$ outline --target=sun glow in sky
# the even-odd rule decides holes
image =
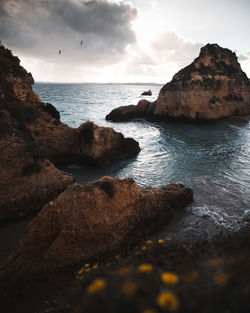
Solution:
[[[196,0],[153,0],[149,1],[141,0],[126,0],[122,1],[106,0],[0,0],[0,38],[5,46],[11,49],[21,59],[21,63],[27,70],[31,71],[36,81],[69,82],[151,82],[166,83],[179,70],[190,63],[199,53],[200,48],[207,43],[217,43],[236,52],[244,71],[250,76],[250,44],[249,40],[250,18],[250,0],[212,0],[208,1]],[[63,51],[59,56],[58,50]],[[79,44],[83,39],[83,45]]]

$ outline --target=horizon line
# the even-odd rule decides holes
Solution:
[[[165,83],[161,83],[145,82],[66,82],[48,81],[41,81],[37,80],[36,82],[35,80],[35,84],[37,83],[41,83],[60,84],[92,84],[109,85],[142,85],[161,86],[165,85]]]

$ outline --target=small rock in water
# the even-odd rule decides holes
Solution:
[[[149,90],[142,93],[141,95],[146,96],[152,96],[152,92],[149,88]]]

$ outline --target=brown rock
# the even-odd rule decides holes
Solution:
[[[222,48],[216,44],[208,44],[201,49],[199,57],[194,60],[191,64],[180,71],[173,77],[172,81],[163,86],[156,101],[151,104],[151,113],[146,109],[144,113],[144,117],[158,120],[183,118],[193,120],[214,120],[235,115],[250,115],[250,82],[246,75],[242,70],[235,54],[228,49]],[[123,112],[127,112],[124,107],[120,109],[119,117],[121,121],[123,117]],[[130,115],[133,119],[133,112],[137,111],[136,105]],[[118,116],[119,107],[116,112]]]
[[[242,70],[235,54],[230,51],[215,44],[209,44],[202,48],[199,57],[195,59],[193,63],[183,69],[174,76],[171,82],[167,84],[161,89],[154,112],[154,116],[163,116],[177,118],[182,117],[190,119],[201,119],[212,120],[235,115],[246,115],[250,114],[250,82],[246,75]]]
[[[5,111],[0,111],[0,171],[0,220],[5,219],[12,218],[28,214],[39,209],[62,192],[69,185],[74,183],[75,179],[70,175],[55,168],[48,160],[44,159],[44,153],[36,142],[17,129],[15,120]]]
[[[245,119],[238,117],[233,116],[228,118],[222,119],[222,122],[232,125],[240,126],[244,126],[249,124],[249,121]]]
[[[73,184],[56,199],[48,204],[43,209],[29,225],[19,246],[14,253],[10,256],[2,267],[7,275],[14,277],[23,274],[66,268],[86,261],[100,258],[110,252],[114,252],[120,249],[122,245],[131,246],[143,235],[147,234],[161,224],[165,222],[174,210],[180,209],[193,200],[192,191],[181,185],[170,185],[163,189],[152,188],[140,189],[132,179],[122,179],[105,177],[94,182],[85,185]]]
[[[138,143],[131,138],[127,138],[110,128],[99,127],[90,122],[85,123],[76,129],[70,127],[60,122],[59,112],[50,104],[43,104],[32,89],[33,79],[30,73],[21,67],[19,59],[1,45],[0,50],[0,156],[0,219],[24,215],[40,208],[64,190],[69,185],[75,181],[72,176],[56,169],[48,160],[54,163],[84,163],[89,162],[96,165],[103,165],[123,158],[135,156],[140,150]]]
[[[60,122],[60,116],[56,109],[50,104],[44,104],[32,90],[33,79],[30,73],[28,73],[20,66],[20,62],[18,58],[13,56],[10,51],[0,45],[0,71],[1,75],[0,88],[0,94],[4,95],[0,100],[0,109],[8,111],[12,117],[16,119],[30,136],[38,142],[47,153],[47,157],[54,163],[58,163],[62,162],[67,163],[77,162],[82,163],[89,160],[93,163],[100,165],[111,163],[116,160],[137,155],[140,151],[139,144],[131,138],[127,139],[121,134],[109,128],[102,128],[98,129],[98,126],[92,124],[93,138],[92,142],[86,142],[82,133],[88,124],[84,123],[77,129],[71,128]],[[15,105],[12,104],[14,98]]]
[[[29,125],[34,137],[41,145],[43,149],[47,151],[48,157],[53,163],[57,164],[62,163],[66,164],[73,163],[89,163],[94,165],[101,166],[126,158],[135,156],[139,153],[140,149],[138,142],[131,138],[126,138],[120,133],[115,132],[112,128],[100,127],[89,121],[83,124],[76,129],[70,128],[66,125],[61,123],[59,125],[51,126],[52,130],[45,125],[42,120],[41,123]]]
[[[136,105],[124,106],[120,107],[113,110],[106,116],[106,120],[110,120],[118,122],[121,121],[127,121],[136,118],[143,118],[147,116],[148,111],[149,115],[152,110],[152,104],[147,100],[143,99],[139,101],[139,103],[135,106]]]

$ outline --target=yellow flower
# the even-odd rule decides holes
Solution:
[[[126,266],[123,267],[119,269],[118,270],[118,275],[123,276],[124,276],[130,273],[131,269],[130,267],[124,267]]]
[[[90,268],[86,268],[85,271],[85,272],[89,272],[90,270]]]
[[[209,264],[210,266],[216,268],[214,267],[218,267],[222,265],[223,261],[223,259],[221,258],[215,258],[211,260],[210,260]]]
[[[90,264],[85,264],[85,268],[90,267]]]
[[[143,251],[147,250],[147,248],[148,247],[144,246],[141,248]]]
[[[218,272],[214,274],[213,277],[214,284],[215,284],[219,286],[225,286],[227,283],[229,279],[229,276],[226,274],[222,272]]]
[[[85,269],[84,267],[82,268],[78,271],[79,276],[80,275],[82,275]]]
[[[171,237],[167,237],[166,240],[169,241],[173,239]]]
[[[154,242],[150,240],[149,240],[145,242],[148,244],[152,244]]]
[[[164,240],[163,239],[159,239],[158,242],[160,244],[164,243]]]
[[[105,280],[101,279],[102,278],[98,278],[96,279],[87,287],[87,291],[90,293],[96,293],[103,289],[106,285],[106,284]]]
[[[163,309],[167,309],[173,312],[177,311],[179,307],[179,303],[178,299],[175,294],[171,292],[164,291],[160,293],[157,299],[157,305]]]
[[[178,283],[179,281],[179,279],[177,275],[173,273],[169,272],[164,272],[161,274],[161,278],[164,283],[170,285],[174,285]]]
[[[96,264],[91,268],[93,269],[97,269],[98,268],[98,264]]]
[[[142,263],[144,264],[141,264],[138,268],[140,272],[152,272],[153,268],[153,267],[152,265],[147,263]]]
[[[122,286],[122,292],[127,295],[132,295],[136,292],[136,288],[137,289],[135,284],[132,282],[125,282]]]

